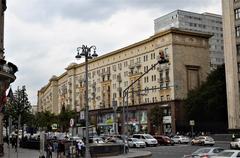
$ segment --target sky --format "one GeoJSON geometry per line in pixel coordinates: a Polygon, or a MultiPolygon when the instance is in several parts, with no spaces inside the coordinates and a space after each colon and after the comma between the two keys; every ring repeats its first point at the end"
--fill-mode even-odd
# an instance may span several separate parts
{"type": "Polygon", "coordinates": [[[28,97],[32,105],[37,105],[37,91],[47,84],[50,78],[54,75],[58,76],[65,72],[65,68],[71,63],[78,63],[83,62],[75,59],[76,52],[77,47],[84,45],[95,45],[97,48],[97,54],[102,55],[140,41],[154,35],[154,19],[155,19],[178,9],[199,13],[208,12],[218,14],[222,14],[221,7],[221,0],[7,0],[7,9],[5,13],[5,35],[4,43],[6,60],[12,62],[18,66],[19,70],[16,74],[17,79],[11,86],[14,92],[18,87],[26,86],[28,97]]]}

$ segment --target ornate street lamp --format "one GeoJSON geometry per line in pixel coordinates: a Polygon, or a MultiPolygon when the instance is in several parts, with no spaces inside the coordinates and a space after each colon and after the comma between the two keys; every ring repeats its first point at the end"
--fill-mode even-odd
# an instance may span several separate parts
{"type": "Polygon", "coordinates": [[[17,66],[10,62],[8,62],[5,60],[4,51],[4,13],[7,8],[6,4],[6,0],[2,0],[0,3],[0,157],[4,155],[4,151],[3,132],[3,119],[4,115],[2,109],[6,102],[6,91],[11,83],[15,81],[16,77],[15,74],[18,70],[17,66]]]}
{"type": "Polygon", "coordinates": [[[81,57],[85,57],[85,89],[85,113],[86,131],[86,147],[86,151],[85,156],[86,158],[90,158],[91,157],[89,149],[89,113],[88,96],[88,59],[90,59],[94,58],[98,56],[96,53],[96,46],[93,46],[95,45],[89,47],[86,45],[82,45],[82,46],[77,48],[77,55],[75,57],[76,59],[80,59],[81,57]],[[93,51],[93,54],[90,53],[93,51]],[[81,53],[79,52],[81,49],[81,53]]]}

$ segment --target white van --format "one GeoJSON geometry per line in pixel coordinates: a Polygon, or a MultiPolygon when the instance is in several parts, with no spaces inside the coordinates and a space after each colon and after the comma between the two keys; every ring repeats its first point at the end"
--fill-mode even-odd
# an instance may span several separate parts
{"type": "Polygon", "coordinates": [[[134,133],[133,138],[136,138],[146,143],[146,146],[157,146],[158,142],[157,141],[152,135],[148,134],[135,134],[134,133]]]}

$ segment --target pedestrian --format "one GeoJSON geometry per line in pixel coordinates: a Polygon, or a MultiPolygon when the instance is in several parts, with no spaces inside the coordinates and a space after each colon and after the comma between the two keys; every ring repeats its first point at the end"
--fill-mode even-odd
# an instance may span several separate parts
{"type": "Polygon", "coordinates": [[[76,147],[77,153],[77,157],[80,157],[81,153],[81,145],[80,141],[77,141],[76,147]]]}
{"type": "Polygon", "coordinates": [[[80,155],[83,156],[85,155],[85,146],[83,142],[82,141],[78,142],[81,143],[79,145],[80,151],[80,155]]]}
{"type": "Polygon", "coordinates": [[[65,148],[63,140],[61,141],[59,141],[58,145],[58,149],[57,158],[61,158],[64,157],[65,148]]]}
{"type": "Polygon", "coordinates": [[[46,149],[47,157],[48,158],[52,158],[52,154],[53,148],[51,143],[50,141],[47,145],[46,149]]]}
{"type": "Polygon", "coordinates": [[[232,136],[232,140],[233,142],[235,138],[235,134],[233,132],[232,136]]]}

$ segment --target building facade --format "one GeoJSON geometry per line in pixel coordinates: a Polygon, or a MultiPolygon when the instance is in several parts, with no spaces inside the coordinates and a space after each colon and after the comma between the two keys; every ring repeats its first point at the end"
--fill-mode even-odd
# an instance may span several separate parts
{"type": "Polygon", "coordinates": [[[239,125],[240,119],[240,92],[239,94],[240,87],[239,89],[240,84],[239,80],[240,80],[240,29],[240,1],[238,0],[227,0],[229,1],[222,0],[223,18],[223,25],[224,33],[223,31],[224,39],[225,64],[226,76],[227,93],[228,115],[228,119],[229,129],[232,130],[239,130],[240,128],[240,123],[239,125]]]}
{"type": "Polygon", "coordinates": [[[209,33],[213,35],[210,39],[209,41],[210,49],[210,67],[211,69],[215,69],[218,65],[222,65],[224,62],[224,55],[223,38],[222,19],[221,15],[218,15],[210,13],[206,13],[200,14],[181,10],[177,10],[158,18],[154,20],[154,27],[155,33],[168,29],[172,27],[202,32],[209,33]]]}
{"type": "MultiPolygon", "coordinates": [[[[126,99],[128,106],[127,124],[131,127],[132,132],[139,132],[141,131],[152,132],[154,127],[152,125],[150,119],[151,108],[158,106],[163,109],[163,114],[162,133],[174,132],[184,124],[183,109],[181,105],[181,100],[186,97],[188,91],[199,86],[206,78],[209,71],[209,47],[208,40],[211,36],[207,34],[186,31],[173,28],[156,34],[144,40],[106,54],[89,61],[89,70],[88,74],[89,86],[89,101],[91,123],[101,129],[101,131],[106,132],[110,130],[112,126],[115,115],[118,126],[118,131],[121,132],[123,123],[122,111],[123,103],[123,91],[134,81],[141,75],[149,69],[159,60],[159,53],[164,52],[169,61],[168,63],[160,64],[155,67],[134,84],[130,89],[126,99]],[[112,103],[113,100],[117,101],[117,109],[115,114],[112,103]]],[[[49,81],[49,83],[38,91],[38,111],[50,111],[54,113],[60,113],[62,106],[75,110],[79,112],[84,108],[85,102],[84,98],[85,84],[84,85],[85,72],[84,63],[78,64],[73,63],[68,66],[63,74],[59,76],[53,76],[49,81]]]]}

